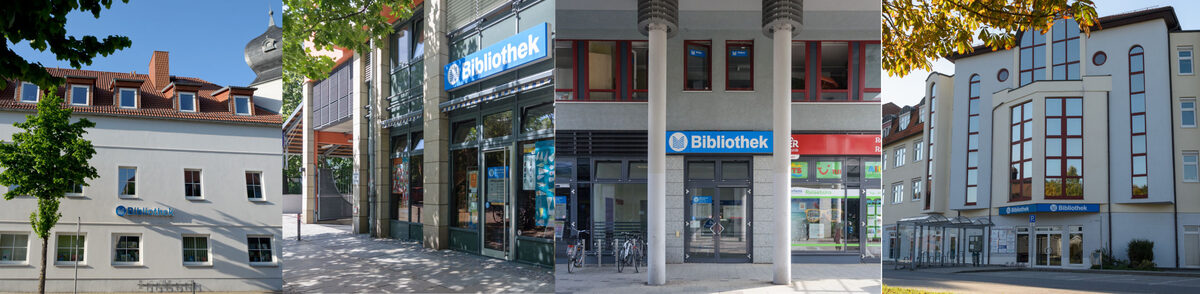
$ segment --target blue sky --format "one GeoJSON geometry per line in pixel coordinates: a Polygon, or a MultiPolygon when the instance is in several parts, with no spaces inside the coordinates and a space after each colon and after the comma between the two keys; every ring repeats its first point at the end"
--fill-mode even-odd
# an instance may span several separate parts
{"type": "MultiPolygon", "coordinates": [[[[172,75],[196,77],[224,86],[230,85],[245,86],[252,82],[255,75],[245,62],[243,52],[245,45],[253,38],[265,32],[268,26],[268,8],[273,9],[276,26],[282,26],[281,0],[256,0],[186,1],[134,0],[124,3],[117,0],[108,10],[102,10],[99,18],[93,18],[91,14],[75,11],[69,14],[66,28],[69,36],[94,35],[101,39],[109,35],[122,35],[131,38],[132,46],[108,56],[97,56],[91,65],[83,65],[82,69],[117,72],[135,71],[141,74],[147,73],[150,58],[154,50],[170,52],[170,70],[172,75]]],[[[30,61],[41,62],[43,66],[69,68],[69,63],[57,60],[53,54],[34,50],[24,42],[11,46],[16,53],[30,61]]]]}
{"type": "MultiPolygon", "coordinates": [[[[1102,17],[1147,8],[1167,6],[1173,7],[1183,29],[1188,30],[1200,29],[1200,19],[1194,17],[1200,10],[1200,1],[1140,0],[1136,1],[1120,0],[1095,0],[1098,15],[1102,17]]],[[[914,105],[919,102],[924,94],[923,83],[930,72],[927,71],[914,71],[903,77],[896,77],[890,76],[885,72],[881,73],[883,77],[883,103],[892,102],[900,106],[909,105],[914,105]]],[[[934,71],[952,75],[954,71],[953,64],[943,59],[933,63],[934,71]]]]}

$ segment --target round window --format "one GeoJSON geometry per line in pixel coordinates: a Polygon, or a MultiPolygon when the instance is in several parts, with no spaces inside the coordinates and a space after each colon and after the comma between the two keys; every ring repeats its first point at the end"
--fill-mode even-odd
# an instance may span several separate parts
{"type": "Polygon", "coordinates": [[[1106,61],[1107,58],[1105,53],[1102,51],[1098,51],[1093,55],[1093,59],[1092,60],[1094,65],[1098,66],[1103,65],[1106,61]]]}
{"type": "Polygon", "coordinates": [[[1001,82],[1005,82],[1009,77],[1009,73],[1007,69],[1002,69],[998,71],[997,76],[997,80],[1001,82]]]}

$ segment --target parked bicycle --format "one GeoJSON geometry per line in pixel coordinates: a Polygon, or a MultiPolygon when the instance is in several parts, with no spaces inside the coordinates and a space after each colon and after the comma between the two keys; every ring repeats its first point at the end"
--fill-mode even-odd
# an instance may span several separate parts
{"type": "Polygon", "coordinates": [[[575,222],[572,222],[570,228],[572,232],[572,235],[575,239],[573,244],[568,244],[567,251],[568,261],[567,265],[568,273],[573,273],[573,267],[583,267],[584,259],[585,244],[583,234],[587,234],[588,230],[578,230],[575,222]]]}
{"type": "Polygon", "coordinates": [[[640,271],[638,268],[643,260],[645,255],[645,244],[640,232],[635,231],[633,232],[624,232],[620,234],[624,240],[622,245],[614,248],[618,250],[617,257],[617,266],[618,272],[622,272],[624,267],[632,266],[636,273],[640,271]]]}

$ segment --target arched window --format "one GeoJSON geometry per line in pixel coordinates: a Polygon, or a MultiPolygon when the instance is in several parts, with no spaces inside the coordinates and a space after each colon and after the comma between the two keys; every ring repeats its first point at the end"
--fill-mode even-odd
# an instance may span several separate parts
{"type": "Polygon", "coordinates": [[[1080,52],[1079,41],[1080,39],[1078,25],[1073,19],[1058,20],[1053,27],[1053,36],[1052,48],[1053,52],[1052,61],[1053,65],[1052,70],[1052,80],[1076,80],[1080,79],[1080,72],[1079,68],[1080,52]]]}
{"type": "Polygon", "coordinates": [[[977,203],[978,181],[978,167],[979,133],[980,115],[979,110],[981,88],[979,75],[975,74],[970,77],[968,90],[967,153],[966,205],[973,205],[977,203]]]}
{"type": "Polygon", "coordinates": [[[1129,52],[1129,77],[1131,124],[1131,144],[1132,198],[1148,198],[1146,134],[1145,114],[1146,116],[1145,88],[1144,49],[1136,44],[1129,52]]]}
{"type": "Polygon", "coordinates": [[[1039,80],[1045,80],[1045,35],[1039,32],[1030,30],[1023,33],[1020,40],[1020,75],[1019,85],[1023,86],[1039,80]]]}

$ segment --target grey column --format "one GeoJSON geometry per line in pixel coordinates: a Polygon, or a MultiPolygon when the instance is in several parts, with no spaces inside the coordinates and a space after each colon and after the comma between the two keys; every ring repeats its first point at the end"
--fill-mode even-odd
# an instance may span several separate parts
{"type": "Polygon", "coordinates": [[[369,213],[370,209],[368,195],[368,170],[368,161],[370,149],[368,138],[368,123],[364,107],[369,105],[365,86],[364,73],[365,63],[364,54],[371,54],[367,52],[355,52],[352,62],[351,105],[352,139],[351,143],[353,152],[352,201],[353,208],[352,224],[353,232],[359,234],[369,233],[369,213]]]}
{"type": "Polygon", "coordinates": [[[793,28],[790,24],[781,24],[776,27],[773,34],[773,63],[772,67],[773,83],[772,92],[773,110],[773,157],[770,165],[774,182],[772,186],[775,194],[772,203],[774,213],[773,244],[774,283],[786,285],[791,283],[791,257],[790,234],[791,230],[790,193],[790,151],[792,111],[791,104],[791,47],[793,28]]]}
{"type": "Polygon", "coordinates": [[[448,32],[445,9],[447,0],[426,0],[425,5],[425,51],[424,64],[423,115],[425,147],[424,156],[424,208],[421,215],[423,227],[423,243],[425,247],[435,249],[446,249],[449,245],[449,230],[450,222],[454,215],[450,213],[448,205],[452,202],[449,179],[449,127],[448,118],[439,108],[439,103],[448,99],[448,94],[442,89],[443,81],[442,66],[448,62],[449,44],[446,36],[448,32]]]}
{"type": "Polygon", "coordinates": [[[371,102],[373,117],[372,121],[375,140],[371,147],[374,161],[372,173],[374,177],[376,201],[375,210],[375,232],[378,237],[395,237],[390,235],[390,220],[396,212],[391,210],[390,184],[391,168],[390,152],[391,148],[391,139],[389,130],[382,127],[380,123],[391,116],[388,110],[389,103],[388,98],[390,85],[387,54],[390,49],[389,42],[373,42],[371,63],[366,66],[372,67],[371,88],[373,100],[371,102]]]}
{"type": "Polygon", "coordinates": [[[666,114],[666,53],[667,25],[651,24],[649,28],[649,45],[648,126],[648,235],[649,243],[647,273],[648,285],[662,285],[666,283],[666,239],[666,156],[665,152],[666,114]]]}
{"type": "Polygon", "coordinates": [[[314,131],[312,128],[313,114],[313,102],[312,98],[313,90],[313,83],[309,81],[304,81],[302,88],[302,99],[300,107],[302,108],[302,122],[300,127],[302,128],[302,183],[302,209],[304,217],[303,222],[309,224],[314,223],[316,219],[316,207],[317,193],[316,188],[317,176],[316,151],[314,131]]]}

